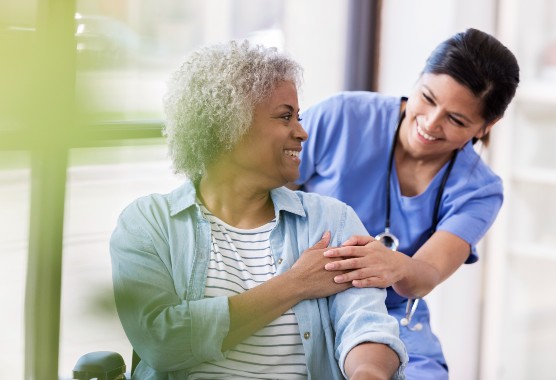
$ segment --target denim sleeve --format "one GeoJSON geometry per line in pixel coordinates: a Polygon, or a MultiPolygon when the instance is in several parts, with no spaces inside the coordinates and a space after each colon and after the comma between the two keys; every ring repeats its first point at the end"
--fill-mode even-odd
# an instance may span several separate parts
{"type": "MultiPolygon", "coordinates": [[[[211,360],[222,360],[221,344],[228,331],[229,325],[229,317],[228,302],[226,297],[188,301],[180,298],[176,292],[172,274],[172,264],[168,253],[170,249],[162,223],[155,222],[161,216],[154,211],[152,215],[135,204],[131,204],[121,215],[110,242],[110,247],[113,271],[113,284],[117,310],[124,329],[135,351],[148,365],[158,371],[165,372],[180,370],[211,360]]],[[[183,254],[193,254],[191,251],[183,254]]]]}
{"type": "MultiPolygon", "coordinates": [[[[344,366],[346,357],[350,350],[361,343],[370,342],[386,344],[397,353],[401,364],[393,379],[405,379],[404,370],[408,360],[406,349],[399,337],[399,328],[397,320],[388,314],[385,302],[387,290],[378,288],[351,288],[343,292],[329,298],[329,312],[335,331],[335,355],[342,372],[346,377],[344,366]]],[[[352,208],[348,207],[346,222],[342,234],[344,242],[350,236],[356,234],[366,234],[359,219],[352,208]]]]}

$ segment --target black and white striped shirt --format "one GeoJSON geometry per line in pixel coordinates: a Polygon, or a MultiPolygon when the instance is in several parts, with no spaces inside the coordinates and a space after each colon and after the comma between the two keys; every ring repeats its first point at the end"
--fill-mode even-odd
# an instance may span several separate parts
{"type": "MultiPolygon", "coordinates": [[[[280,317],[233,348],[224,361],[204,363],[191,369],[189,379],[244,379],[248,378],[261,379],[307,379],[306,362],[296,317],[291,309],[280,317]]],[[[269,234],[276,224],[275,220],[257,228],[248,230],[235,228],[220,220],[201,205],[202,210],[211,225],[211,255],[207,275],[205,297],[230,296],[246,291],[272,278],[276,272],[276,267],[270,247],[269,234]]]]}

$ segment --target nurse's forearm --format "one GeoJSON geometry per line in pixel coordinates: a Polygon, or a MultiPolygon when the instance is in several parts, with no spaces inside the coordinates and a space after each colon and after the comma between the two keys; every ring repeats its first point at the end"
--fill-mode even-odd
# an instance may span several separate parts
{"type": "Polygon", "coordinates": [[[462,239],[448,232],[442,231],[437,231],[415,254],[412,258],[408,258],[405,262],[404,267],[404,275],[401,280],[396,282],[393,286],[397,293],[403,296],[411,298],[419,298],[425,296],[439,284],[445,280],[450,276],[463,264],[470,254],[470,245],[462,239]]]}
{"type": "Polygon", "coordinates": [[[404,268],[404,277],[400,280],[392,285],[393,289],[401,296],[409,298],[422,298],[433,290],[440,282],[441,276],[434,266],[415,258],[408,258],[407,263],[404,268]]]}

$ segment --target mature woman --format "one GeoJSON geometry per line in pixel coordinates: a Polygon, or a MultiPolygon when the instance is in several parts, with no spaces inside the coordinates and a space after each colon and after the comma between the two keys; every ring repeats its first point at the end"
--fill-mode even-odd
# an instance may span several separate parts
{"type": "Polygon", "coordinates": [[[478,258],[475,246],[493,223],[502,204],[502,182],[481,159],[473,145],[479,139],[485,147],[491,129],[502,117],[516,90],[519,80],[519,67],[514,55],[495,38],[479,30],[469,29],[442,42],[431,54],[409,99],[368,92],[347,92],[336,95],[309,109],[303,115],[303,124],[312,138],[304,144],[301,156],[300,177],[297,182],[304,190],[336,197],[354,208],[369,233],[394,250],[389,250],[373,238],[355,236],[344,243],[345,247],[328,251],[327,257],[345,257],[349,259],[326,264],[329,270],[352,270],[334,278],[339,283],[351,283],[357,287],[388,287],[387,305],[389,313],[402,322],[401,337],[407,347],[410,359],[406,373],[409,379],[448,379],[448,370],[439,342],[431,331],[427,303],[411,301],[426,295],[458,269],[464,263],[474,263],[478,258]]]}
{"type": "Polygon", "coordinates": [[[111,241],[113,276],[117,308],[124,330],[141,360],[134,374],[137,379],[306,379],[339,379],[344,376],[355,379],[377,379],[402,378],[407,357],[401,341],[396,320],[387,314],[384,289],[371,288],[359,289],[333,282],[334,275],[323,268],[335,259],[324,258],[323,253],[330,242],[337,245],[352,235],[366,235],[365,229],[353,210],[337,200],[287,189],[283,185],[296,179],[299,174],[301,144],[308,136],[299,123],[297,91],[301,70],[295,62],[273,49],[251,46],[245,42],[210,46],[194,52],[172,78],[165,101],[167,120],[165,131],[175,170],[189,177],[182,186],[169,194],[156,194],[138,199],[123,211],[111,241]]]}

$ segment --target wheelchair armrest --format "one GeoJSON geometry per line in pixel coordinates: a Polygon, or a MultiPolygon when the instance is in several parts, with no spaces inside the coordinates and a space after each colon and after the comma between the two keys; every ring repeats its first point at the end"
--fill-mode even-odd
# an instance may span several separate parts
{"type": "Polygon", "coordinates": [[[125,363],[121,355],[115,352],[103,351],[98,351],[85,354],[79,358],[73,370],[73,379],[84,380],[94,379],[103,380],[108,380],[125,379],[125,374],[126,368],[125,363]]]}

